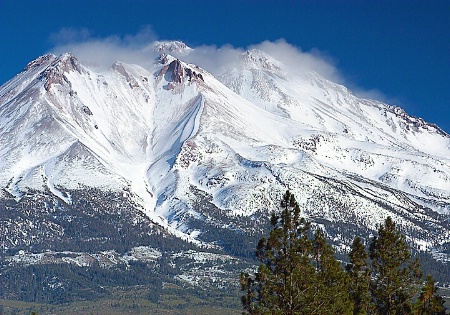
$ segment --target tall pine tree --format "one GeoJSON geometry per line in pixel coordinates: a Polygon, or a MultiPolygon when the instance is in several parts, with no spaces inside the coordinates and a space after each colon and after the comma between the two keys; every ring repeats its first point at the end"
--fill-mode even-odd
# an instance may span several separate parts
{"type": "Polygon", "coordinates": [[[349,293],[349,277],[344,271],[340,263],[335,259],[332,247],[326,242],[324,233],[320,229],[316,231],[313,242],[314,246],[314,256],[313,261],[316,265],[316,294],[313,300],[315,308],[306,314],[332,315],[339,314],[352,314],[353,306],[349,293]]]}
{"type": "Polygon", "coordinates": [[[241,284],[245,294],[242,298],[243,307],[250,314],[274,314],[299,315],[352,314],[352,306],[348,293],[348,278],[339,263],[334,257],[332,249],[326,242],[322,232],[317,232],[314,239],[309,238],[310,224],[303,219],[299,217],[300,209],[293,195],[288,191],[282,198],[280,215],[272,215],[271,222],[273,227],[268,239],[261,239],[257,247],[257,258],[262,262],[254,278],[246,274],[241,274],[241,284]]]}
{"type": "Polygon", "coordinates": [[[386,315],[399,315],[412,313],[412,298],[416,294],[421,276],[418,260],[412,260],[408,245],[406,243],[404,235],[397,230],[392,219],[388,217],[378,231],[378,236],[373,239],[370,245],[370,254],[372,275],[372,279],[370,287],[376,313],[386,315]]]}
{"type": "Polygon", "coordinates": [[[422,289],[419,297],[416,303],[416,315],[445,315],[446,311],[444,305],[444,301],[442,297],[437,294],[438,289],[431,275],[428,275],[426,278],[425,284],[422,289]]]}
{"type": "Polygon", "coordinates": [[[349,264],[345,267],[350,278],[350,297],[354,304],[353,315],[365,315],[370,314],[373,307],[371,301],[371,297],[369,289],[370,283],[370,268],[368,262],[368,255],[364,245],[359,237],[356,237],[353,242],[351,250],[349,254],[349,264]]]}
{"type": "Polygon", "coordinates": [[[315,269],[309,262],[309,256],[312,251],[312,243],[307,234],[310,228],[309,223],[299,217],[300,209],[293,195],[286,191],[281,203],[281,215],[273,214],[271,218],[272,229],[268,239],[262,238],[257,245],[256,257],[262,262],[254,278],[246,274],[241,275],[241,281],[242,289],[247,292],[242,298],[243,307],[250,314],[298,314],[311,298],[311,294],[315,281],[315,269]]]}

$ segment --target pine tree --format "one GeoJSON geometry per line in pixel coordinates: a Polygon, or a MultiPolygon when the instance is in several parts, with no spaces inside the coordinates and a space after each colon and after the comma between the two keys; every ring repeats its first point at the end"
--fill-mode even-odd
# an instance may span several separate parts
{"type": "Polygon", "coordinates": [[[437,294],[438,289],[431,275],[427,275],[426,279],[425,284],[422,289],[419,297],[416,303],[416,315],[446,315],[446,310],[444,306],[444,301],[442,297],[437,294]]]}
{"type": "Polygon", "coordinates": [[[352,314],[353,306],[349,293],[349,277],[344,271],[340,263],[335,259],[332,247],[326,243],[325,236],[322,230],[316,230],[314,241],[314,259],[313,261],[316,265],[316,270],[317,274],[316,279],[317,284],[316,295],[312,301],[318,303],[308,314],[332,315],[339,314],[352,314]]]}
{"type": "Polygon", "coordinates": [[[353,315],[369,315],[372,308],[371,299],[369,288],[370,284],[370,271],[367,259],[368,259],[368,255],[364,246],[360,238],[356,237],[353,242],[351,250],[349,254],[349,264],[345,267],[350,278],[350,297],[354,304],[353,315]]]}
{"type": "Polygon", "coordinates": [[[333,256],[333,252],[330,246],[326,244],[323,233],[317,232],[313,241],[309,236],[310,225],[307,221],[299,217],[300,209],[293,195],[288,192],[283,196],[281,204],[281,215],[273,214],[271,219],[272,229],[268,239],[261,239],[258,244],[256,256],[262,262],[254,278],[246,274],[241,274],[241,287],[246,292],[242,299],[243,308],[250,314],[284,314],[288,315],[337,314],[351,314],[351,304],[348,294],[348,279],[339,263],[333,256]]]}
{"type": "Polygon", "coordinates": [[[412,299],[418,286],[421,275],[418,260],[412,260],[404,235],[397,230],[394,223],[390,217],[385,220],[385,224],[378,229],[378,236],[373,239],[370,245],[370,254],[372,275],[372,279],[370,288],[375,310],[377,314],[389,315],[412,314],[412,299]]]}
{"type": "Polygon", "coordinates": [[[242,297],[243,307],[251,314],[299,314],[300,308],[305,305],[310,297],[306,296],[312,291],[315,280],[315,269],[309,262],[309,255],[312,250],[312,243],[307,234],[311,225],[299,217],[300,210],[294,196],[286,192],[281,203],[282,212],[280,216],[272,214],[271,223],[273,227],[267,240],[264,238],[259,241],[256,253],[257,258],[262,262],[254,279],[247,275],[241,275],[241,286],[248,293],[242,297]]]}

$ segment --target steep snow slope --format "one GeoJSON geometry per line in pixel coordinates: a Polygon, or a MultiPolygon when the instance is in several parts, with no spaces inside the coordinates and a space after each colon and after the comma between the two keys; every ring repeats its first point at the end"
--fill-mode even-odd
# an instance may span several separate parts
{"type": "MultiPolygon", "coordinates": [[[[359,99],[342,86],[330,82],[313,73],[293,73],[284,64],[260,51],[253,50],[242,54],[240,65],[229,69],[217,79],[204,70],[165,54],[149,69],[117,62],[107,71],[84,67],[71,54],[43,56],[31,63],[24,71],[0,88],[0,185],[19,199],[28,189],[47,190],[70,204],[70,190],[86,187],[122,191],[155,222],[168,228],[177,235],[207,242],[207,229],[250,231],[260,224],[256,221],[276,208],[281,194],[290,188],[299,199],[305,216],[324,227],[337,244],[348,245],[353,235],[344,235],[339,226],[372,231],[387,215],[391,215],[408,234],[409,239],[421,248],[436,248],[447,243],[450,231],[447,219],[450,208],[450,137],[437,127],[408,115],[400,109],[376,101],[359,99]],[[243,225],[240,217],[254,220],[253,226],[243,225]]],[[[173,48],[189,55],[189,48],[180,44],[156,43],[155,50],[168,53],[173,48]]]]}
{"type": "Polygon", "coordinates": [[[73,55],[65,54],[59,57],[45,56],[34,62],[46,61],[38,68],[42,71],[36,75],[33,67],[29,78],[27,70],[5,85],[1,90],[2,104],[0,108],[2,120],[1,129],[1,145],[2,151],[0,184],[19,198],[27,188],[48,189],[66,201],[71,201],[59,188],[72,189],[88,186],[106,189],[130,189],[147,213],[157,222],[164,223],[153,211],[160,190],[166,189],[173,181],[166,183],[164,179],[184,141],[193,135],[198,127],[198,118],[202,108],[202,97],[193,89],[187,93],[155,95],[155,89],[164,89],[165,79],[156,82],[153,74],[138,66],[115,63],[107,73],[97,73],[81,66],[73,55]]]}
{"type": "Polygon", "coordinates": [[[220,78],[229,87],[255,104],[274,112],[278,112],[302,124],[304,130],[298,139],[294,140],[296,145],[312,153],[320,163],[338,170],[354,173],[422,197],[432,195],[445,198],[448,202],[449,176],[449,155],[450,137],[436,126],[428,124],[421,119],[408,116],[403,110],[376,101],[359,99],[353,95],[344,87],[325,80],[314,73],[300,74],[291,73],[280,64],[260,51],[250,51],[242,56],[240,69],[231,69],[220,78]]]}

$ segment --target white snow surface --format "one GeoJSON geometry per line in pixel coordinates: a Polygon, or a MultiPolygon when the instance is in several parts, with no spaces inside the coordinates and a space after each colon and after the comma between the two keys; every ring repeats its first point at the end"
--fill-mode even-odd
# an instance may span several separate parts
{"type": "MultiPolygon", "coordinates": [[[[388,215],[398,218],[399,225],[410,226],[412,218],[426,218],[423,207],[445,214],[450,213],[450,137],[437,127],[407,114],[399,108],[376,101],[358,98],[344,87],[326,80],[315,73],[297,74],[287,71],[282,60],[276,60],[260,51],[253,50],[243,53],[240,66],[230,68],[217,78],[197,66],[180,61],[185,71],[181,83],[172,82],[170,73],[159,74],[164,65],[156,63],[149,69],[117,62],[107,71],[84,67],[70,54],[43,56],[30,63],[26,69],[0,88],[0,186],[18,198],[29,189],[48,190],[70,204],[70,197],[63,191],[87,186],[108,190],[129,190],[143,210],[152,220],[169,228],[172,232],[193,240],[201,233],[190,228],[182,218],[197,215],[195,189],[210,196],[211,202],[229,216],[249,216],[259,211],[269,211],[276,208],[280,196],[289,187],[303,206],[307,218],[319,216],[332,221],[343,217],[332,205],[317,200],[316,194],[337,194],[327,183],[336,183],[352,189],[337,196],[364,225],[374,228],[388,215]],[[382,200],[406,212],[405,216],[393,213],[374,202],[382,200]],[[203,79],[189,79],[186,75],[186,68],[202,75],[203,79]]],[[[449,231],[443,231],[442,241],[449,238],[449,231]]],[[[428,247],[421,240],[415,240],[422,247],[428,247]]],[[[176,58],[169,55],[167,65],[176,58]]]]}

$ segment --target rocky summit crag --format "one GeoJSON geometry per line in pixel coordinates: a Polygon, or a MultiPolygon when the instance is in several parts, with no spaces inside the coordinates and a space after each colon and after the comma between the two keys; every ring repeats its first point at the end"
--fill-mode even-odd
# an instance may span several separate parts
{"type": "MultiPolygon", "coordinates": [[[[250,50],[241,55],[238,63],[223,66],[222,74],[215,76],[198,66],[182,61],[193,50],[180,42],[163,42],[154,44],[154,64],[148,69],[118,61],[107,70],[83,65],[71,54],[43,56],[29,63],[25,69],[0,88],[0,235],[2,267],[7,274],[18,264],[42,266],[51,263],[64,263],[76,266],[101,266],[128,265],[135,260],[157,266],[172,266],[171,277],[194,284],[202,277],[214,279],[202,264],[210,262],[221,283],[232,283],[246,257],[252,257],[256,239],[266,231],[268,217],[277,207],[282,194],[289,188],[301,205],[303,216],[324,230],[339,254],[346,254],[355,234],[369,239],[387,216],[391,216],[412,246],[435,263],[446,266],[450,252],[450,136],[437,126],[408,115],[402,109],[376,101],[358,98],[343,86],[329,81],[313,72],[292,72],[284,63],[259,50],[250,50]],[[197,267],[185,269],[188,260],[197,267]]],[[[449,274],[440,273],[440,280],[450,282],[449,274]]]]}

